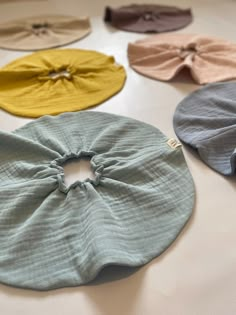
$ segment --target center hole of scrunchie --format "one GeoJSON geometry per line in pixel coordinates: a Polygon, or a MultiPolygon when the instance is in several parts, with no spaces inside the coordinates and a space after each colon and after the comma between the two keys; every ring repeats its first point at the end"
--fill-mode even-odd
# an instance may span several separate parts
{"type": "Polygon", "coordinates": [[[48,26],[48,23],[34,23],[36,24],[32,24],[32,28],[35,30],[43,29],[48,28],[49,24],[48,26]]]}
{"type": "Polygon", "coordinates": [[[189,53],[195,53],[196,52],[196,48],[192,47],[190,47],[183,50],[189,53]]]}
{"type": "Polygon", "coordinates": [[[35,23],[31,25],[33,33],[38,36],[43,34],[47,34],[49,26],[49,24],[47,23],[35,23]]]}
{"type": "Polygon", "coordinates": [[[184,59],[189,56],[192,56],[193,59],[193,56],[197,53],[197,49],[195,45],[194,44],[190,44],[186,46],[180,48],[180,56],[183,60],[184,59]]]}
{"type": "Polygon", "coordinates": [[[91,163],[90,162],[91,158],[89,157],[82,157],[84,158],[77,159],[75,158],[67,160],[62,166],[64,170],[64,181],[66,186],[68,187],[72,185],[74,183],[78,181],[84,181],[87,179],[95,180],[95,175],[91,167],[91,163]]]}
{"type": "Polygon", "coordinates": [[[71,79],[71,74],[67,69],[63,69],[59,71],[51,71],[48,75],[52,80],[56,80],[62,78],[71,79]]]}
{"type": "Polygon", "coordinates": [[[149,12],[145,12],[143,16],[143,19],[146,21],[153,21],[155,17],[159,17],[157,16],[152,12],[150,11],[151,12],[147,11],[149,12]]]}
{"type": "Polygon", "coordinates": [[[197,51],[196,45],[195,43],[191,43],[181,48],[182,51],[185,52],[192,53],[196,53],[197,51]]]}

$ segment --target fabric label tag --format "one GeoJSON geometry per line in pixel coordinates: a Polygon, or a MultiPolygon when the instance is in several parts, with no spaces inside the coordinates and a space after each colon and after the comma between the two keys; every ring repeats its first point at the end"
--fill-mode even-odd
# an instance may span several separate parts
{"type": "Polygon", "coordinates": [[[172,138],[168,140],[167,143],[172,149],[177,149],[177,148],[182,146],[182,144],[175,139],[173,138],[172,138]]]}

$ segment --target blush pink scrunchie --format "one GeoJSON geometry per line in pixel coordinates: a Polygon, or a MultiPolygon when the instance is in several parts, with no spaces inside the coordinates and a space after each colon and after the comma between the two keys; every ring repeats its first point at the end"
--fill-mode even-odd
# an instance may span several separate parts
{"type": "Polygon", "coordinates": [[[212,37],[193,34],[178,34],[171,33],[167,34],[155,35],[129,44],[128,49],[128,55],[130,66],[139,73],[154,79],[166,81],[170,80],[184,68],[188,68],[193,79],[199,84],[205,84],[213,82],[225,81],[229,80],[236,79],[236,44],[228,41],[212,37]]]}

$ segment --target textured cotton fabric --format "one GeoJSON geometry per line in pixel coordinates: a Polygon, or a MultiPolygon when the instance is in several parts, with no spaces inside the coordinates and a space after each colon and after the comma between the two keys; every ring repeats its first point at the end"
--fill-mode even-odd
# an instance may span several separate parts
{"type": "Polygon", "coordinates": [[[180,9],[176,7],[169,6],[141,4],[132,4],[134,5],[124,6],[116,9],[109,7],[105,7],[105,13],[104,20],[109,23],[113,26],[119,29],[132,32],[146,33],[147,32],[155,32],[159,33],[164,32],[171,31],[182,28],[186,26],[192,22],[192,15],[190,9],[180,9]]]}
{"type": "Polygon", "coordinates": [[[20,58],[3,67],[0,71],[0,108],[16,115],[30,117],[37,117],[48,114],[54,115],[68,111],[76,111],[90,107],[99,104],[112,96],[122,89],[126,78],[125,69],[120,65],[116,64],[114,58],[95,51],[72,49],[66,49],[64,50],[51,50],[39,52],[20,58]]]}
{"type": "Polygon", "coordinates": [[[0,4],[2,3],[6,3],[17,2],[15,3],[19,2],[22,2],[35,1],[35,2],[40,1],[49,1],[47,0],[0,0],[0,4]]]}
{"type": "Polygon", "coordinates": [[[39,50],[62,46],[78,40],[86,36],[91,32],[91,28],[89,18],[86,17],[80,18],[69,16],[64,16],[56,15],[54,16],[46,15],[44,16],[38,16],[15,20],[3,23],[0,24],[0,48],[3,48],[17,50],[39,50]]]}
{"type": "Polygon", "coordinates": [[[230,82],[226,83],[219,83],[209,85],[191,94],[182,101],[178,106],[174,115],[174,126],[177,136],[184,142],[197,150],[200,157],[205,163],[218,172],[224,175],[235,175],[236,171],[236,82],[230,82]]]}
{"type": "Polygon", "coordinates": [[[154,79],[168,81],[175,77],[183,68],[188,68],[192,77],[198,84],[203,84],[221,81],[231,80],[236,78],[236,44],[231,42],[216,38],[207,36],[192,34],[173,34],[167,34],[155,35],[129,44],[128,51],[128,56],[131,67],[139,73],[154,79]]]}
{"type": "Polygon", "coordinates": [[[110,265],[141,266],[162,253],[176,238],[191,215],[194,201],[194,186],[180,146],[166,137],[157,129],[149,125],[129,118],[104,113],[86,112],[66,113],[56,117],[46,116],[28,124],[12,133],[0,132],[0,251],[0,282],[19,287],[43,290],[83,284],[92,280],[104,266],[110,265]],[[67,187],[64,181],[63,165],[66,161],[90,156],[95,178],[78,181],[67,187]]]}

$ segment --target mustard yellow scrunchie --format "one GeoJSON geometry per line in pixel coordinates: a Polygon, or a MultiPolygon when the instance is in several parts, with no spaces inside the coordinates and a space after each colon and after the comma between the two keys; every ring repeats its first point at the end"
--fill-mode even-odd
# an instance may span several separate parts
{"type": "Polygon", "coordinates": [[[64,49],[62,50],[48,50],[35,53],[16,60],[2,68],[0,72],[0,108],[16,115],[28,117],[38,117],[44,115],[55,115],[64,112],[81,110],[100,103],[104,101],[122,89],[126,76],[124,68],[120,65],[116,64],[114,58],[98,52],[85,50],[73,49],[64,49]]]}

